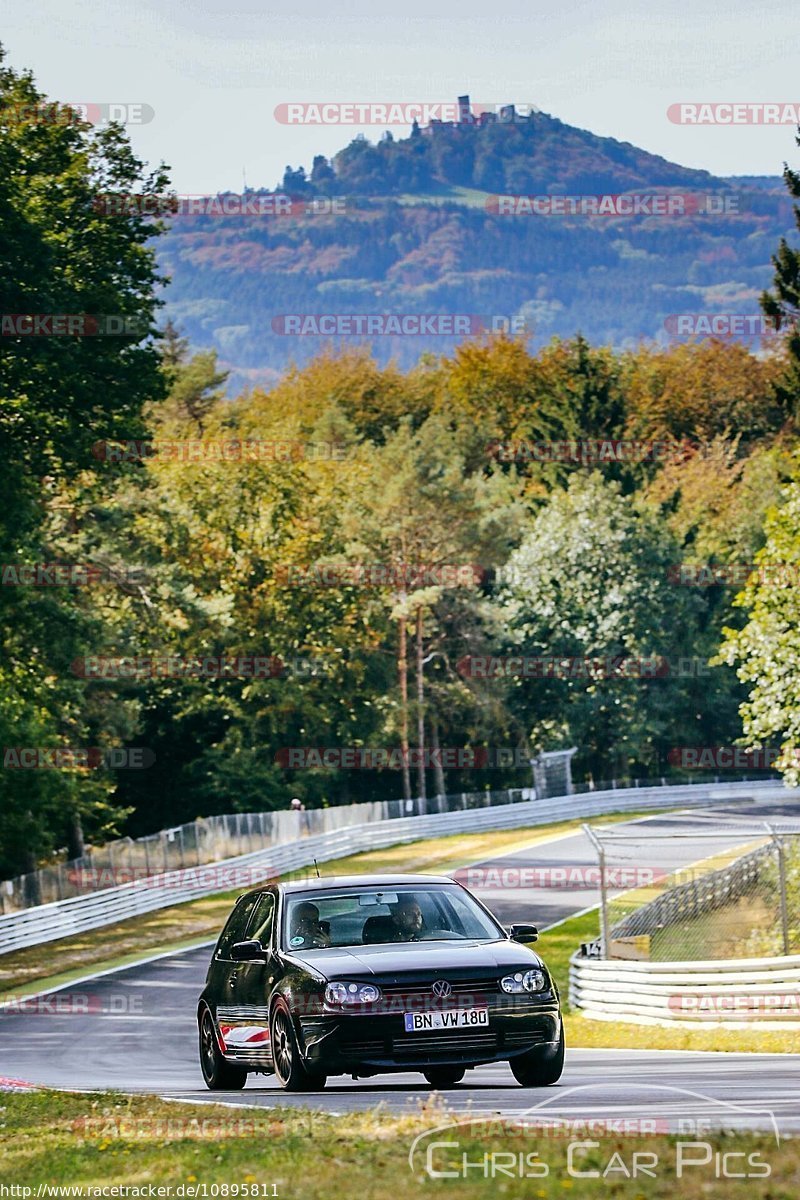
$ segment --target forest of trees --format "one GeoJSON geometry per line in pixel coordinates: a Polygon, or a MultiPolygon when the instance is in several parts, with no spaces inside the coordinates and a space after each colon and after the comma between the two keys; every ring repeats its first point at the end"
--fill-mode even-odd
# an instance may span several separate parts
{"type": "MultiPolygon", "coordinates": [[[[682,313],[755,313],[776,241],[792,229],[791,208],[774,194],[735,194],[740,210],[716,215],[699,212],[680,217],[508,217],[449,199],[440,203],[401,203],[397,197],[371,197],[348,192],[343,213],[249,218],[206,215],[176,217],[159,245],[159,263],[173,280],[166,292],[172,317],[198,348],[214,349],[232,370],[235,389],[254,383],[271,385],[294,363],[307,363],[331,340],[311,334],[288,336],[280,331],[283,314],[461,313],[482,317],[490,328],[494,317],[523,320],[537,349],[555,336],[570,337],[579,329],[589,341],[623,348],[646,339],[664,345],[675,336],[670,324],[682,313]]],[[[428,334],[410,337],[384,335],[373,339],[371,348],[380,362],[394,360],[409,370],[423,353],[452,354],[455,338],[428,334]]],[[[748,343],[756,351],[758,337],[748,343]]]]}
{"type": "MultiPolygon", "coordinates": [[[[120,130],[4,121],[4,112],[41,101],[32,80],[0,66],[0,234],[7,249],[1,311],[122,313],[146,322],[152,336],[111,339],[4,338],[0,345],[1,743],[0,874],[9,875],[121,832],[139,834],[208,813],[283,808],[297,795],[310,807],[428,791],[527,785],[529,768],[493,762],[500,748],[517,756],[575,745],[577,778],[670,774],[676,747],[745,744],[782,747],[788,773],[800,742],[799,588],[757,572],[742,591],[743,564],[800,564],[797,317],[800,256],[783,242],[775,258],[775,287],[764,306],[790,332],[766,354],[721,341],[614,352],[577,335],[537,349],[504,335],[479,337],[408,367],[378,363],[363,350],[326,352],[276,382],[229,399],[215,353],[193,350],[173,325],[159,322],[153,224],[131,215],[110,220],[91,210],[97,186],[164,192],[163,173],[146,179],[120,130]],[[17,751],[30,748],[144,749],[147,767],[119,769],[61,761],[59,768],[25,769],[17,751]],[[400,749],[400,768],[297,765],[290,750],[400,749]],[[512,658],[578,664],[580,669],[530,676],[489,666],[512,658]],[[49,586],[37,567],[85,568],[85,577],[49,586]],[[440,751],[427,772],[401,766],[419,746],[440,751]],[[492,767],[451,765],[454,748],[488,756],[492,767]],[[235,664],[219,676],[193,665],[211,659],[235,664]],[[630,673],[626,663],[658,665],[630,673]]],[[[788,188],[800,198],[800,180],[787,171],[788,188]]]]}

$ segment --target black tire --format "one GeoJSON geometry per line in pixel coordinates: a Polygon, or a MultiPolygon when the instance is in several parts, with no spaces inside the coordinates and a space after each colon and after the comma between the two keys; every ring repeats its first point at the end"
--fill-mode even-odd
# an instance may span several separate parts
{"type": "Polygon", "coordinates": [[[439,1089],[453,1086],[459,1083],[464,1078],[465,1072],[465,1068],[454,1066],[443,1066],[431,1068],[423,1072],[425,1078],[432,1087],[439,1089]]]}
{"type": "Polygon", "coordinates": [[[564,1067],[565,1045],[564,1031],[562,1026],[560,1039],[553,1050],[549,1049],[536,1048],[526,1054],[511,1059],[509,1064],[516,1080],[522,1087],[540,1087],[552,1085],[560,1079],[564,1067]]]}
{"type": "Polygon", "coordinates": [[[275,1075],[281,1087],[289,1092],[321,1090],[327,1082],[327,1077],[324,1073],[308,1072],[302,1061],[290,1014],[283,1004],[278,1004],[273,1011],[271,1022],[270,1038],[275,1075]]]}
{"type": "Polygon", "coordinates": [[[214,1026],[210,1011],[204,1007],[199,1022],[199,1048],[201,1069],[207,1088],[216,1091],[241,1090],[245,1085],[248,1073],[245,1068],[227,1062],[220,1051],[214,1026]]]}

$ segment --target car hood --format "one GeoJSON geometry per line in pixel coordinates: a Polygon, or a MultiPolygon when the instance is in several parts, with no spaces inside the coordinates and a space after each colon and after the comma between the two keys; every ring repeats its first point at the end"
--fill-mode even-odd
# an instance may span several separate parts
{"type": "Polygon", "coordinates": [[[533,951],[523,945],[503,939],[490,942],[473,941],[453,943],[445,941],[381,944],[362,946],[322,948],[299,953],[294,951],[289,957],[315,974],[320,974],[328,979],[375,978],[385,983],[433,980],[443,975],[467,980],[480,979],[499,971],[540,966],[542,961],[533,951]]]}

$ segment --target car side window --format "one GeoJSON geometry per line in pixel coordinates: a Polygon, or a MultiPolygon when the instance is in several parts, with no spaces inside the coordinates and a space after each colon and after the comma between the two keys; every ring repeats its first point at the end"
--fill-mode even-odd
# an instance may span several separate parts
{"type": "Polygon", "coordinates": [[[269,946],[271,938],[275,914],[275,897],[273,893],[268,892],[259,896],[248,923],[246,936],[248,940],[257,940],[265,947],[269,946]]]}
{"type": "Polygon", "coordinates": [[[215,958],[229,958],[228,951],[233,944],[244,939],[247,926],[256,904],[261,897],[256,894],[242,897],[237,903],[225,926],[218,942],[215,954],[215,958]]]}

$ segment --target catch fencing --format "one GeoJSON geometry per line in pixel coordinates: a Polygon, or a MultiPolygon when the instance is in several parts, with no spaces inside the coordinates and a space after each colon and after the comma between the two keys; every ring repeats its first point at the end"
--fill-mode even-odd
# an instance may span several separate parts
{"type": "Polygon", "coordinates": [[[674,807],[702,807],[716,801],[748,800],[769,802],[786,793],[779,783],[758,782],[601,790],[537,800],[523,799],[522,791],[460,793],[457,807],[449,808],[454,797],[447,797],[447,811],[403,815],[403,806],[420,806],[420,801],[387,801],[301,812],[253,815],[273,818],[270,845],[212,864],[196,864],[0,916],[0,954],[94,929],[199,897],[255,886],[259,882],[341,857],[427,837],[488,830],[534,827],[560,821],[627,811],[644,811],[674,807]]]}
{"type": "Polygon", "coordinates": [[[228,814],[198,819],[139,839],[124,838],[89,850],[83,857],[46,866],[28,874],[0,882],[0,915],[69,899],[174,872],[179,872],[255,853],[304,837],[331,832],[354,823],[393,820],[403,817],[462,811],[517,802],[535,794],[527,788],[481,793],[461,793],[422,799],[385,801],[307,810],[300,813],[286,810],[228,814]]]}
{"type": "Polygon", "coordinates": [[[739,818],[731,814],[716,814],[712,825],[700,814],[670,829],[670,816],[644,830],[584,827],[598,854],[601,896],[600,937],[589,949],[592,957],[660,962],[760,957],[800,953],[800,817],[787,816],[778,823],[739,818]],[[688,838],[698,860],[690,866],[675,867],[679,847],[688,838]]]}

